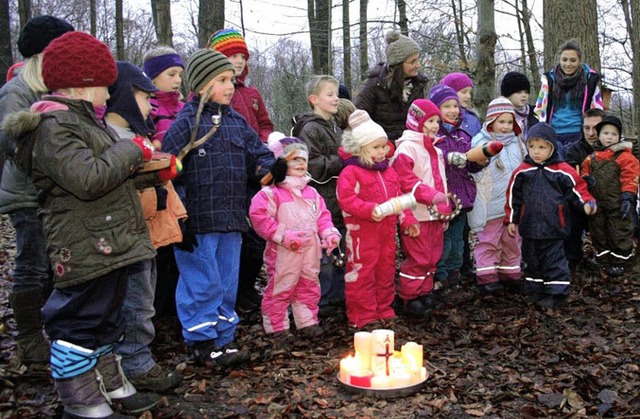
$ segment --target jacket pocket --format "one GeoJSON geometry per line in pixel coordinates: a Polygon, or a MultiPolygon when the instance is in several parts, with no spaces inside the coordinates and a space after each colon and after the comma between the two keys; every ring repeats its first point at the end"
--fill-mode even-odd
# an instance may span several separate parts
{"type": "Polygon", "coordinates": [[[106,255],[118,255],[128,252],[133,246],[135,241],[134,237],[129,231],[129,215],[127,211],[123,210],[119,210],[108,213],[91,217],[84,220],[84,224],[89,234],[89,239],[96,252],[106,255]]]}

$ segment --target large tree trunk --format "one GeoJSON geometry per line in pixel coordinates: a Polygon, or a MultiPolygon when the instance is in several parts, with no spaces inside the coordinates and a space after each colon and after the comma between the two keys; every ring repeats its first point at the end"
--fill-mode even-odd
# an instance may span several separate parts
{"type": "Polygon", "coordinates": [[[9,0],[1,0],[0,3],[0,76],[0,84],[4,84],[6,78],[4,76],[13,62],[12,51],[12,45],[10,27],[9,0]]]}
{"type": "Polygon", "coordinates": [[[537,56],[534,44],[531,27],[531,12],[528,6],[527,0],[522,0],[521,16],[525,34],[527,47],[527,53],[529,60],[529,65],[531,72],[533,84],[531,91],[532,96],[536,94],[539,91],[541,82],[537,60],[537,56]]]}
{"type": "Polygon", "coordinates": [[[18,0],[18,11],[20,28],[23,28],[26,23],[31,17],[31,0],[18,0]]]}
{"type": "Polygon", "coordinates": [[[210,36],[216,31],[224,28],[225,24],[225,9],[224,0],[200,0],[199,4],[198,21],[198,42],[200,47],[204,47],[208,42],[210,36]]]}
{"type": "Polygon", "coordinates": [[[495,0],[478,0],[477,4],[478,10],[477,60],[476,77],[476,93],[474,103],[480,115],[484,117],[488,104],[495,95],[495,48],[497,40],[497,35],[495,29],[495,19],[494,14],[495,0]]]}
{"type": "Polygon", "coordinates": [[[352,84],[351,59],[351,47],[350,24],[349,0],[343,0],[343,8],[342,6],[343,17],[342,21],[343,27],[343,83],[351,92],[352,84]]]}
{"type": "Polygon", "coordinates": [[[570,39],[577,39],[583,51],[583,62],[599,72],[601,68],[599,50],[598,38],[597,7],[596,0],[552,0],[544,0],[543,5],[544,49],[544,63],[545,69],[550,69],[558,63],[558,47],[564,42],[570,39]]]}
{"type": "Polygon", "coordinates": [[[313,68],[315,74],[331,74],[330,49],[331,13],[331,0],[307,0],[308,8],[308,17],[310,32],[310,39],[312,54],[313,68]]]}
{"type": "MultiPolygon", "coordinates": [[[[621,4],[623,8],[628,36],[631,41],[632,53],[632,76],[633,98],[633,111],[631,125],[634,131],[632,134],[638,135],[638,125],[640,122],[640,35],[639,31],[640,23],[640,2],[636,0],[632,0],[630,5],[628,0],[621,0],[621,4]]],[[[638,138],[635,143],[638,143],[638,138]]]]}
{"type": "Polygon", "coordinates": [[[408,30],[408,20],[406,12],[406,4],[405,0],[396,0],[396,2],[399,14],[399,23],[400,31],[403,35],[407,36],[409,35],[408,30]]]}
{"type": "Polygon", "coordinates": [[[116,60],[125,60],[124,34],[123,8],[123,0],[115,0],[115,17],[116,39],[116,60]]]}
{"type": "Polygon", "coordinates": [[[359,34],[360,56],[360,80],[366,80],[368,73],[369,68],[368,59],[368,48],[367,25],[368,18],[367,13],[368,0],[360,0],[360,11],[359,34]]]}
{"type": "Polygon", "coordinates": [[[159,44],[173,47],[173,38],[171,14],[171,4],[170,0],[152,0],[151,2],[153,19],[157,40],[159,44]]]}

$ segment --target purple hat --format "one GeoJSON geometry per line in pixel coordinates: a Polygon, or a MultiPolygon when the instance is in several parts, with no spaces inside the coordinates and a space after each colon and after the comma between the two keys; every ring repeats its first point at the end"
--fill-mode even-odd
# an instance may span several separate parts
{"type": "Polygon", "coordinates": [[[445,76],[440,82],[440,84],[448,86],[455,90],[457,92],[467,87],[474,87],[474,83],[468,75],[460,72],[452,73],[445,76]]]}
{"type": "Polygon", "coordinates": [[[445,102],[450,99],[454,99],[459,105],[459,100],[456,91],[450,87],[445,85],[440,84],[433,87],[429,92],[428,99],[434,103],[438,108],[445,102]]]}

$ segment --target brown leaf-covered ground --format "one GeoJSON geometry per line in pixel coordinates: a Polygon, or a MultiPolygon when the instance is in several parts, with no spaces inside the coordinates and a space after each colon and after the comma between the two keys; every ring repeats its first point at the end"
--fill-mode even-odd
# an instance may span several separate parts
{"type": "MultiPolygon", "coordinates": [[[[418,417],[458,418],[469,417],[514,418],[640,417],[640,274],[630,274],[615,280],[601,279],[597,273],[582,270],[576,275],[572,294],[566,306],[556,310],[543,310],[527,304],[522,297],[515,295],[484,297],[478,294],[469,279],[457,290],[440,295],[445,306],[425,322],[399,317],[395,324],[396,348],[410,340],[424,345],[429,378],[423,389],[407,397],[391,399],[375,398],[345,391],[336,380],[339,360],[353,351],[352,335],[341,309],[322,321],[327,335],[313,342],[299,338],[288,350],[275,350],[262,330],[258,314],[243,318],[237,334],[238,341],[252,352],[251,362],[244,368],[230,371],[213,371],[197,367],[190,362],[180,338],[180,327],[175,319],[165,318],[157,321],[157,337],[153,348],[160,364],[181,371],[185,377],[180,387],[165,395],[165,405],[154,411],[145,413],[143,418],[265,418],[269,417],[354,418],[379,417],[395,418],[418,417]]],[[[58,417],[61,412],[48,374],[35,374],[13,364],[13,319],[7,301],[12,256],[15,250],[12,232],[5,218],[0,218],[0,337],[0,417],[58,417]]]]}

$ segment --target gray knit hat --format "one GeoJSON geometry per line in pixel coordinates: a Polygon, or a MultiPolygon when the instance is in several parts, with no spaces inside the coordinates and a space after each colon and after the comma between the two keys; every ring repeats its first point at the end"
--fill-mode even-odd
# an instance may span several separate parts
{"type": "Polygon", "coordinates": [[[417,53],[420,53],[420,47],[416,42],[396,31],[392,31],[387,34],[385,38],[387,44],[386,51],[387,63],[390,65],[394,65],[402,63],[410,56],[417,53]]]}
{"type": "Polygon", "coordinates": [[[190,56],[185,67],[187,86],[191,91],[197,94],[215,77],[225,71],[231,70],[233,72],[234,69],[232,64],[225,55],[217,51],[206,49],[199,49],[190,56]]]}

